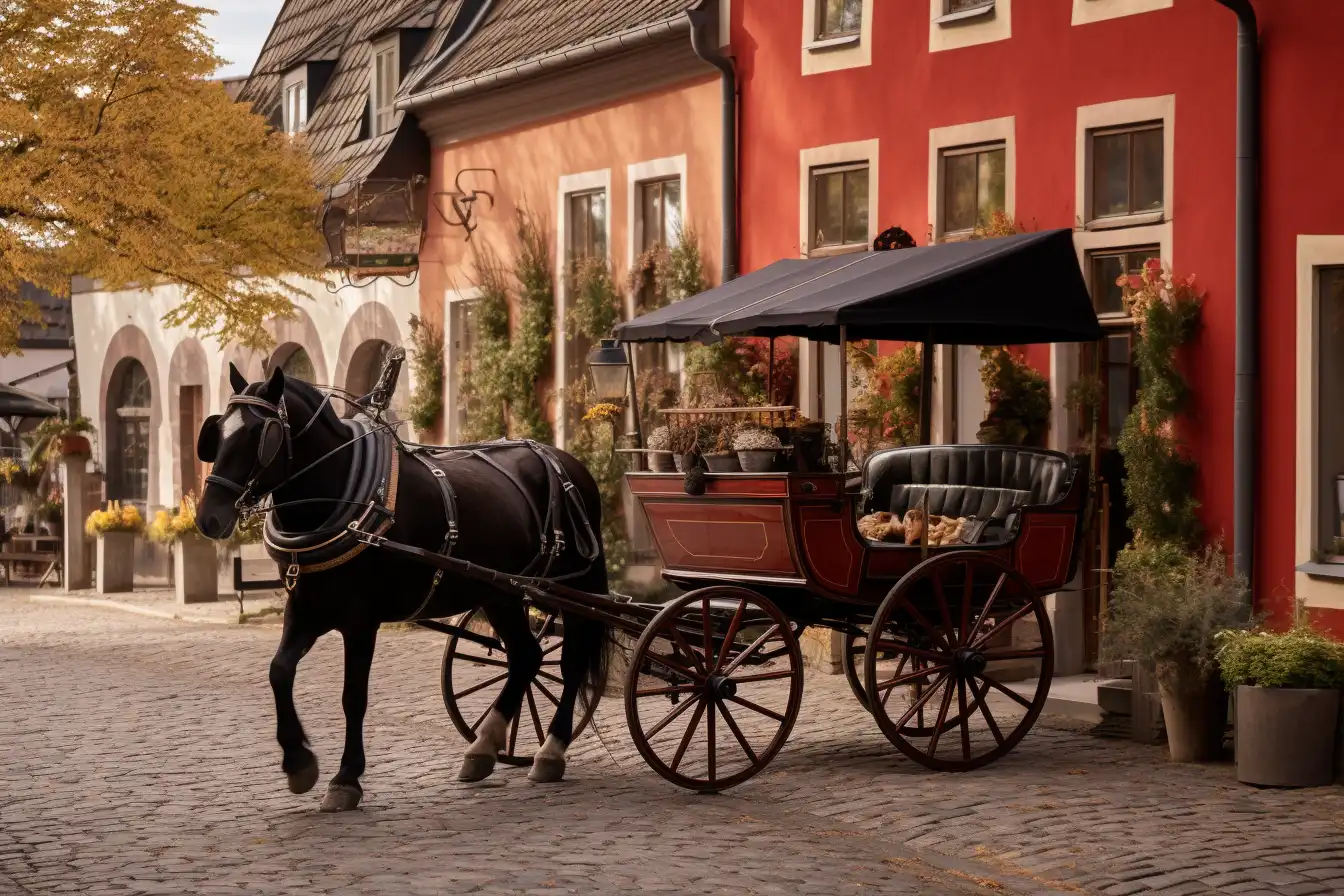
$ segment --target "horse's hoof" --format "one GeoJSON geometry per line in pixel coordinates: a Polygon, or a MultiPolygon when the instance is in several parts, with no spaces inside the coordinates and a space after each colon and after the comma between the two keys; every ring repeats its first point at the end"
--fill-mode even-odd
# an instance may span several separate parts
{"type": "Polygon", "coordinates": [[[357,786],[331,784],[320,806],[320,811],[325,813],[349,811],[357,808],[362,798],[362,790],[357,786]]]}
{"type": "Polygon", "coordinates": [[[531,782],[541,784],[556,783],[562,781],[566,767],[566,760],[562,758],[535,756],[528,777],[531,782]]]}
{"type": "Polygon", "coordinates": [[[319,767],[316,757],[310,755],[308,764],[296,771],[286,773],[289,791],[295,794],[304,794],[310,791],[315,785],[319,777],[319,767]]]}
{"type": "Polygon", "coordinates": [[[461,782],[478,782],[487,778],[493,773],[496,763],[495,755],[465,754],[457,779],[461,782]]]}

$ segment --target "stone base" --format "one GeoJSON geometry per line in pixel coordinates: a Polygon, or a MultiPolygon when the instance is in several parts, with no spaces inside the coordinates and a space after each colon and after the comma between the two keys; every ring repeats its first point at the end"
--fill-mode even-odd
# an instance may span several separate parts
{"type": "Polygon", "coordinates": [[[828,674],[843,674],[843,666],[844,636],[838,632],[820,627],[805,629],[800,639],[800,647],[806,666],[828,674]]]}
{"type": "Polygon", "coordinates": [[[136,536],[131,533],[118,532],[104,534],[97,539],[96,552],[96,591],[100,594],[125,593],[133,590],[134,578],[134,552],[136,544],[136,536]]]}
{"type": "Polygon", "coordinates": [[[174,580],[177,602],[183,604],[213,602],[218,599],[218,558],[215,544],[202,538],[188,537],[180,540],[173,546],[174,580]]]}

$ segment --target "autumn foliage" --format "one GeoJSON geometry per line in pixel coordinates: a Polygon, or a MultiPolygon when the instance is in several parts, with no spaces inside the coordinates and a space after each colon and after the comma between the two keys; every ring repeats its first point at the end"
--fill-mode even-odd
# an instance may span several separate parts
{"type": "Polygon", "coordinates": [[[26,280],[57,294],[67,293],[72,275],[91,277],[108,289],[171,282],[184,287],[184,301],[165,321],[249,344],[265,343],[264,320],[293,313],[291,300],[304,295],[287,276],[321,277],[321,249],[314,221],[320,198],[303,145],[275,132],[246,105],[233,102],[210,76],[220,65],[201,26],[206,11],[176,0],[0,0],[0,352],[13,348],[19,322],[37,319],[36,310],[17,299],[19,283],[26,280]]]}

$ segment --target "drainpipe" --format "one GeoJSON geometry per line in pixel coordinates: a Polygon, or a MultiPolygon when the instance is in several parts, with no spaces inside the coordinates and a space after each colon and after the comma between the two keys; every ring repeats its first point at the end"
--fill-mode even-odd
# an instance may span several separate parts
{"type": "Polygon", "coordinates": [[[713,18],[703,6],[686,10],[691,26],[692,47],[698,57],[721,71],[722,97],[722,148],[721,153],[722,175],[722,281],[726,282],[736,278],[738,271],[737,242],[737,87],[733,63],[721,53],[707,35],[713,18]]]}
{"type": "Polygon", "coordinates": [[[1247,579],[1246,601],[1252,601],[1251,582],[1255,551],[1256,511],[1258,350],[1257,333],[1258,323],[1260,250],[1258,176],[1261,125],[1260,118],[1261,93],[1257,19],[1251,0],[1215,0],[1238,16],[1237,91],[1236,249],[1236,336],[1234,429],[1234,571],[1247,579]]]}

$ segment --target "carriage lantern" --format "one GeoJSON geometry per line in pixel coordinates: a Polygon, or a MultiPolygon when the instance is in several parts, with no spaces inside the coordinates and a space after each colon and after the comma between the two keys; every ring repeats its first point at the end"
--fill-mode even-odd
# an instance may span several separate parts
{"type": "Polygon", "coordinates": [[[323,207],[322,227],[330,259],[328,266],[346,271],[351,278],[413,274],[418,269],[424,226],[425,178],[417,177],[409,180],[386,180],[368,179],[338,185],[332,188],[323,207]]]}

